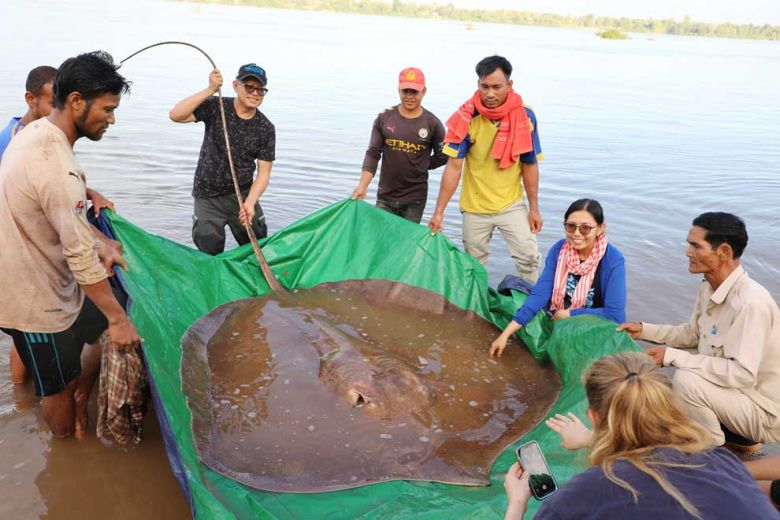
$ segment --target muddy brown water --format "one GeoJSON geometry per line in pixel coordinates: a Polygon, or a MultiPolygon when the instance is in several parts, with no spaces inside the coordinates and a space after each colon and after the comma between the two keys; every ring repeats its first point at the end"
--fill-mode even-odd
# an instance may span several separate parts
{"type": "Polygon", "coordinates": [[[0,371],[4,374],[0,386],[0,428],[0,519],[9,520],[41,518],[55,520],[66,519],[100,519],[135,520],[139,518],[173,520],[191,518],[189,506],[168,465],[156,416],[153,410],[146,416],[144,441],[138,446],[126,448],[104,446],[94,435],[96,413],[94,394],[90,407],[90,435],[83,439],[53,439],[40,415],[39,399],[35,397],[32,382],[13,388],[6,378],[9,342],[7,336],[0,336],[0,371]]]}
{"type": "Polygon", "coordinates": [[[287,295],[240,300],[221,306],[199,320],[183,338],[182,380],[194,418],[193,424],[198,451],[204,462],[215,470],[251,486],[272,491],[303,492],[329,491],[397,479],[434,481],[467,485],[488,485],[491,465],[502,450],[538,424],[558,397],[561,381],[550,366],[540,366],[525,349],[513,347],[499,361],[489,360],[485,349],[497,332],[495,326],[471,312],[457,308],[432,292],[383,280],[366,280],[324,285],[287,295]]]}

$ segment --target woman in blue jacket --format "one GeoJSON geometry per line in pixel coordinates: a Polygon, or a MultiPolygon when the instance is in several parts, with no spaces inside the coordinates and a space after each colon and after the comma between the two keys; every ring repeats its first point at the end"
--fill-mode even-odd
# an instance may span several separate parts
{"type": "Polygon", "coordinates": [[[607,241],[602,206],[594,199],[579,199],[571,204],[565,214],[564,223],[566,238],[556,243],[548,253],[542,274],[525,302],[501,334],[490,346],[490,357],[501,355],[510,337],[526,324],[542,309],[550,309],[553,319],[561,319],[584,314],[593,314],[621,324],[625,321],[626,287],[625,261],[621,252],[607,241]]]}

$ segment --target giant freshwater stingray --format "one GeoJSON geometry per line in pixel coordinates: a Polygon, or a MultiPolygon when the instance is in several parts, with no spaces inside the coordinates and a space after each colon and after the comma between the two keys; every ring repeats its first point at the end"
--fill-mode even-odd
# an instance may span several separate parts
{"type": "Polygon", "coordinates": [[[560,381],[551,366],[540,366],[522,346],[511,343],[499,361],[490,360],[486,350],[499,331],[491,324],[472,312],[456,307],[436,293],[386,280],[364,280],[325,284],[290,294],[234,301],[219,307],[197,321],[183,336],[182,382],[191,412],[196,448],[203,462],[215,471],[254,488],[279,492],[324,492],[401,479],[465,485],[488,485],[490,468],[500,452],[538,424],[544,417],[560,392],[560,381]]]}

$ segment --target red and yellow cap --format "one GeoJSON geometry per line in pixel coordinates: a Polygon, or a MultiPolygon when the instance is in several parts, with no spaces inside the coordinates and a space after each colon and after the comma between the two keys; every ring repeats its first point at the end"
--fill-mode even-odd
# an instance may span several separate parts
{"type": "Polygon", "coordinates": [[[399,75],[399,90],[410,89],[421,91],[425,88],[425,77],[423,73],[419,68],[413,67],[409,67],[402,70],[399,75]]]}

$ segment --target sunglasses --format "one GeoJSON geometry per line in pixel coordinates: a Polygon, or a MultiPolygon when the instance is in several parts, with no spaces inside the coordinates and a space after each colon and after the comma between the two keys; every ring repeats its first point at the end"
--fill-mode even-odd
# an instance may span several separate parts
{"type": "Polygon", "coordinates": [[[578,228],[581,235],[586,236],[590,234],[595,227],[590,225],[584,224],[576,225],[578,224],[568,222],[564,222],[564,227],[565,231],[569,234],[574,234],[578,228]]]}
{"type": "Polygon", "coordinates": [[[402,88],[401,93],[406,96],[416,96],[420,94],[420,91],[412,89],[403,89],[402,88]]]}
{"type": "Polygon", "coordinates": [[[240,82],[243,86],[245,90],[248,94],[252,94],[257,92],[259,96],[263,96],[267,94],[268,89],[264,87],[255,86],[247,83],[240,82]]]}

